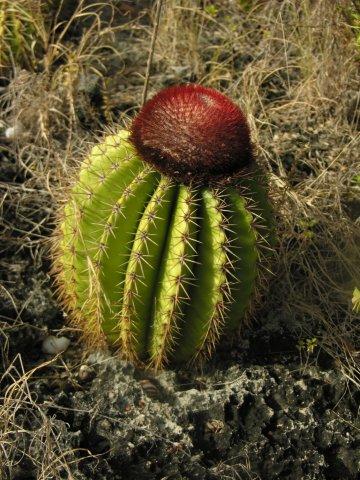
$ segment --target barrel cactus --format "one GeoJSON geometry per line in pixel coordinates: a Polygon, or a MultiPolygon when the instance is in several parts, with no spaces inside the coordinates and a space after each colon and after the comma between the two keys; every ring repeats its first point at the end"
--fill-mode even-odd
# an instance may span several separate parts
{"type": "Polygon", "coordinates": [[[220,338],[237,330],[250,308],[256,291],[262,263],[274,238],[272,214],[264,176],[255,162],[249,127],[242,111],[226,97],[215,90],[196,85],[168,87],[145,104],[128,131],[123,130],[106,137],[103,142],[95,146],[82,164],[64,205],[56,237],[54,262],[59,292],[64,306],[75,325],[81,329],[88,344],[109,344],[118,349],[125,358],[158,368],[169,362],[185,362],[209,356],[220,338]]]}

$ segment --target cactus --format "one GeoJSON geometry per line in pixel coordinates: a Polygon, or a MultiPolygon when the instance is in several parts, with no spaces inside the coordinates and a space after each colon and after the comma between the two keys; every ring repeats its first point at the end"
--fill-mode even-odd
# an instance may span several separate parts
{"type": "Polygon", "coordinates": [[[106,137],[103,142],[95,146],[81,166],[77,179],[66,200],[56,238],[54,263],[61,298],[75,325],[81,328],[88,344],[112,344],[126,358],[158,368],[169,362],[184,362],[209,356],[222,335],[230,335],[242,324],[254,296],[261,269],[260,257],[266,257],[266,248],[271,247],[274,239],[273,221],[264,177],[254,160],[249,128],[242,111],[228,99],[215,90],[195,85],[166,88],[146,104],[135,119],[129,132],[124,130],[106,137]]]}
{"type": "Polygon", "coordinates": [[[35,61],[35,51],[39,45],[44,43],[43,37],[44,33],[44,20],[40,3],[32,0],[19,0],[15,1],[7,0],[0,1],[0,67],[10,67],[14,62],[19,64],[24,67],[34,67],[35,61]]]}

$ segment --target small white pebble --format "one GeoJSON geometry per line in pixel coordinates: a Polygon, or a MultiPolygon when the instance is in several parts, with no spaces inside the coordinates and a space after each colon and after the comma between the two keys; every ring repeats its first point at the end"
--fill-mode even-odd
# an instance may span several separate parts
{"type": "Polygon", "coordinates": [[[5,130],[4,134],[7,139],[12,140],[16,139],[17,137],[21,135],[23,131],[23,125],[22,127],[21,123],[15,123],[12,127],[9,127],[5,130]]]}
{"type": "Polygon", "coordinates": [[[78,372],[78,376],[79,380],[84,381],[91,380],[96,374],[94,368],[91,367],[87,365],[81,365],[78,372]]]}
{"type": "Polygon", "coordinates": [[[42,351],[47,354],[56,354],[64,351],[68,348],[70,344],[70,340],[68,338],[64,337],[57,337],[50,335],[43,340],[42,345],[42,351]]]}

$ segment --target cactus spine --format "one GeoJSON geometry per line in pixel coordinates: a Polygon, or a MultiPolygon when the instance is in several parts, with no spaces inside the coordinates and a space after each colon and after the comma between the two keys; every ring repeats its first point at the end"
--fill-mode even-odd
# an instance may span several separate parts
{"type": "Polygon", "coordinates": [[[55,263],[60,295],[75,324],[83,330],[88,343],[109,343],[117,348],[126,358],[159,368],[170,361],[181,362],[210,355],[222,334],[237,329],[248,309],[259,273],[260,244],[272,241],[272,216],[261,174],[255,166],[234,183],[199,184],[192,178],[185,183],[159,172],[140,157],[128,132],[121,131],[95,146],[81,167],[78,178],[68,197],[58,231],[55,263]],[[263,224],[258,226],[255,217],[261,218],[263,224]]]}

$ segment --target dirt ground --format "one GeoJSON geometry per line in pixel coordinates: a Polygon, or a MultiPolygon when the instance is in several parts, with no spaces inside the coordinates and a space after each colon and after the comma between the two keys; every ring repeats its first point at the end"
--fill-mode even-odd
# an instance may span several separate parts
{"type": "MultiPolygon", "coordinates": [[[[276,211],[279,240],[268,288],[253,315],[253,324],[243,329],[240,338],[227,339],[208,363],[200,369],[170,369],[157,373],[136,368],[109,351],[84,351],[79,332],[69,326],[54,294],[49,243],[62,195],[83,155],[106,129],[128,124],[141,103],[150,45],[154,30],[156,2],[114,1],[105,6],[87,2],[53,2],[42,14],[32,8],[36,28],[21,30],[29,48],[1,59],[0,168],[1,210],[0,309],[0,480],[86,479],[168,479],[355,480],[360,477],[359,372],[360,322],[351,302],[353,288],[360,285],[360,245],[359,126],[358,23],[360,14],[355,1],[331,2],[324,0],[213,1],[167,0],[163,4],[150,75],[148,98],[164,86],[193,81],[224,91],[248,113],[258,158],[267,170],[276,211]],[[69,349],[57,355],[44,354],[43,341],[50,335],[69,338],[69,349]]],[[[22,9],[29,7],[29,1],[18,1],[22,9]]],[[[17,13],[23,23],[29,17],[17,13]]]]}

